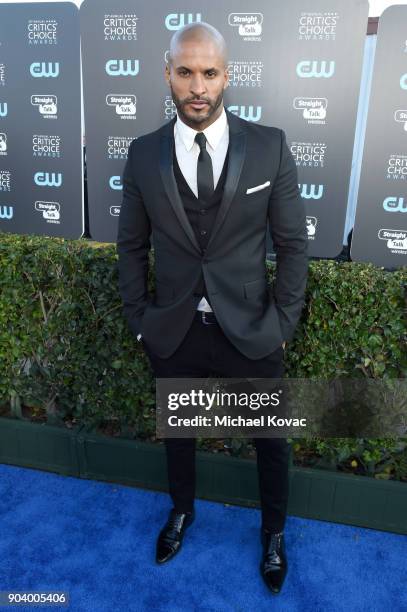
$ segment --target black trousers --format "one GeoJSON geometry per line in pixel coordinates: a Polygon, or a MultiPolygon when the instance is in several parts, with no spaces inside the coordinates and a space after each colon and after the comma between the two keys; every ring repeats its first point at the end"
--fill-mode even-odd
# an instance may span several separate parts
{"type": "MultiPolygon", "coordinates": [[[[251,360],[238,351],[223,333],[218,323],[206,325],[202,320],[201,313],[197,313],[190,328],[181,344],[171,357],[163,359],[153,355],[144,341],[143,343],[156,378],[204,378],[215,374],[225,378],[255,377],[262,378],[282,378],[284,373],[284,349],[281,347],[263,359],[251,360]]],[[[284,530],[289,490],[288,473],[290,446],[285,438],[253,438],[257,454],[257,465],[262,517],[262,527],[276,533],[284,530]]],[[[193,510],[195,494],[195,458],[196,438],[165,438],[169,490],[175,509],[180,512],[187,512],[193,510]]]]}

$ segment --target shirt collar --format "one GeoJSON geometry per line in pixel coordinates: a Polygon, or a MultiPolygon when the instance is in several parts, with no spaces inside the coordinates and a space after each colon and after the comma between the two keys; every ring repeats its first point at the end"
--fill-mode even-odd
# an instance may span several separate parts
{"type": "MultiPolygon", "coordinates": [[[[224,107],[223,106],[221,115],[209,126],[203,131],[208,143],[212,149],[216,149],[222,137],[227,126],[227,119],[224,107]]],[[[183,122],[177,112],[177,118],[174,127],[188,152],[192,148],[197,130],[190,127],[183,122]]]]}

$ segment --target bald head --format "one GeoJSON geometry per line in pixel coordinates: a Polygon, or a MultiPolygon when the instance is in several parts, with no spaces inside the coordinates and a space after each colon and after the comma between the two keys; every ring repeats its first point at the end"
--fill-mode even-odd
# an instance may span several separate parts
{"type": "Polygon", "coordinates": [[[221,33],[211,25],[205,22],[199,22],[186,25],[175,32],[171,39],[168,59],[168,63],[172,65],[173,59],[179,54],[182,43],[199,43],[210,44],[215,48],[224,67],[227,67],[227,50],[226,43],[221,33]]]}
{"type": "Polygon", "coordinates": [[[168,61],[165,68],[165,77],[170,88],[173,101],[177,109],[178,115],[186,124],[198,131],[202,131],[219,117],[223,108],[223,91],[228,86],[229,78],[227,62],[226,45],[224,38],[213,26],[204,22],[200,22],[187,25],[175,32],[171,40],[168,61]]]}

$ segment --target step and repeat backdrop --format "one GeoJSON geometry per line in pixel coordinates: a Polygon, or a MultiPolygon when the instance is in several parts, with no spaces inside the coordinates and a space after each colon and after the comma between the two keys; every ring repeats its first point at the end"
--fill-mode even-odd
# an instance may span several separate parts
{"type": "Polygon", "coordinates": [[[398,5],[387,8],[380,19],[365,141],[362,168],[351,251],[353,260],[369,262],[389,268],[406,265],[407,245],[407,6],[398,5]]]}
{"type": "Polygon", "coordinates": [[[18,4],[0,4],[0,231],[71,238],[80,237],[84,231],[83,214],[83,165],[81,125],[80,52],[79,11],[73,3],[22,3],[18,4]]]}
{"type": "MultiPolygon", "coordinates": [[[[157,128],[174,117],[175,109],[164,75],[171,35],[184,24],[203,21],[213,24],[223,35],[228,46],[230,87],[225,91],[224,106],[245,120],[283,128],[298,168],[299,187],[306,206],[310,256],[335,257],[341,252],[349,188],[364,45],[368,15],[368,0],[291,0],[288,4],[259,0],[249,13],[247,3],[241,0],[200,3],[194,0],[175,5],[168,0],[84,0],[79,12],[72,3],[0,4],[0,231],[78,238],[84,232],[81,120],[80,55],[81,50],[90,236],[95,240],[115,243],[122,195],[122,176],[130,141],[157,128]]],[[[352,251],[353,258],[391,267],[404,265],[407,234],[402,214],[407,210],[406,198],[407,78],[406,5],[388,8],[381,18],[352,251]]]]}
{"type": "Polygon", "coordinates": [[[298,165],[300,189],[306,205],[311,256],[334,257],[341,253],[349,185],[368,6],[366,0],[291,0],[288,4],[259,0],[249,13],[246,0],[205,3],[193,0],[175,5],[171,0],[153,0],[149,2],[126,0],[115,1],[113,11],[111,0],[85,0],[80,9],[88,178],[89,217],[92,237],[103,242],[116,240],[121,194],[121,177],[128,146],[132,139],[155,129],[174,116],[175,108],[163,75],[170,39],[177,29],[188,23],[202,21],[212,24],[222,33],[228,45],[230,86],[225,92],[224,105],[232,112],[247,120],[285,129],[288,144],[298,165]]]}

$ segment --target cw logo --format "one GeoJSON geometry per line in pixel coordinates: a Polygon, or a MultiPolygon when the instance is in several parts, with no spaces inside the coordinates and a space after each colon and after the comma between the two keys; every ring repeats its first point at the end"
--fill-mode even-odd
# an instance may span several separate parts
{"type": "Polygon", "coordinates": [[[333,76],[335,69],[335,61],[329,61],[329,70],[327,73],[327,61],[323,60],[320,63],[316,60],[303,60],[297,64],[296,71],[298,77],[303,78],[329,78],[333,76]]]}
{"type": "Polygon", "coordinates": [[[113,76],[136,76],[139,72],[139,60],[133,59],[121,60],[111,59],[106,62],[105,70],[108,75],[113,76]]]}
{"type": "Polygon", "coordinates": [[[243,119],[250,121],[256,122],[261,119],[262,110],[262,106],[253,107],[255,106],[241,106],[233,105],[228,107],[229,111],[243,119]],[[256,115],[254,110],[256,107],[256,115]]]}
{"type": "Polygon", "coordinates": [[[403,212],[403,213],[407,212],[407,202],[405,205],[403,196],[399,198],[393,197],[387,197],[383,202],[383,207],[385,211],[390,212],[403,212]]]}
{"type": "Polygon", "coordinates": [[[109,184],[110,188],[114,190],[118,190],[122,189],[121,178],[120,176],[111,176],[109,180],[109,184]]]}
{"type": "Polygon", "coordinates": [[[168,14],[165,19],[165,25],[167,29],[171,31],[179,29],[188,23],[189,24],[196,22],[201,22],[201,13],[197,13],[194,20],[194,15],[191,13],[186,14],[184,13],[178,14],[174,13],[172,14],[168,14]]]}
{"type": "Polygon", "coordinates": [[[406,90],[407,90],[407,73],[403,75],[402,75],[400,79],[400,85],[401,89],[406,90]]]}
{"type": "Polygon", "coordinates": [[[2,103],[0,103],[0,117],[6,117],[8,113],[8,106],[6,102],[2,103]]]}
{"type": "Polygon", "coordinates": [[[35,184],[41,186],[60,187],[62,183],[62,174],[60,173],[37,172],[34,176],[34,180],[35,184]]]}
{"type": "Polygon", "coordinates": [[[302,198],[307,199],[319,199],[322,197],[324,189],[324,185],[318,185],[318,192],[316,192],[316,185],[312,184],[308,185],[309,184],[298,184],[302,198]]]}
{"type": "Polygon", "coordinates": [[[3,205],[1,206],[0,207],[0,219],[12,219],[13,217],[13,207],[11,206],[3,205]]]}
{"type": "Polygon", "coordinates": [[[48,62],[48,69],[46,62],[35,62],[30,65],[30,74],[34,77],[51,77],[55,78],[55,77],[59,76],[59,62],[48,62]]]}

